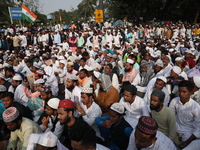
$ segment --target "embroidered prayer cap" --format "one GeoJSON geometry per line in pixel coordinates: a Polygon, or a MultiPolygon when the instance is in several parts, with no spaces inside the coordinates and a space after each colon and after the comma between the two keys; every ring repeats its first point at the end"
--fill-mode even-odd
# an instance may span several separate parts
{"type": "Polygon", "coordinates": [[[5,122],[11,122],[15,120],[20,114],[20,112],[14,107],[10,107],[8,108],[4,111],[2,116],[3,116],[4,123],[5,122]]]}
{"type": "Polygon", "coordinates": [[[57,109],[60,101],[58,98],[52,98],[47,102],[48,106],[49,106],[54,109],[57,109]]]}
{"type": "Polygon", "coordinates": [[[187,53],[193,54],[192,53],[192,51],[188,49],[184,52],[187,53]]]}
{"type": "Polygon", "coordinates": [[[112,110],[120,114],[124,114],[124,106],[122,104],[118,103],[113,103],[110,108],[112,110]]]}
{"type": "Polygon", "coordinates": [[[72,62],[68,62],[67,65],[72,66],[74,66],[74,63],[72,62]]]}
{"type": "Polygon", "coordinates": [[[44,72],[42,70],[38,70],[34,73],[40,75],[44,75],[44,72]]]}
{"type": "Polygon", "coordinates": [[[49,86],[43,85],[40,90],[42,92],[51,92],[51,87],[49,86]]]}
{"type": "Polygon", "coordinates": [[[130,64],[134,64],[134,61],[133,60],[128,58],[126,62],[130,64]]]}
{"type": "Polygon", "coordinates": [[[158,125],[156,121],[152,118],[147,116],[144,116],[140,117],[136,128],[142,133],[148,135],[154,135],[156,134],[158,129],[158,125]]]}
{"type": "Polygon", "coordinates": [[[81,93],[84,94],[93,94],[93,88],[82,88],[82,89],[81,93]]]}
{"type": "Polygon", "coordinates": [[[199,88],[200,88],[200,76],[194,76],[193,79],[195,85],[199,88]]]}
{"type": "Polygon", "coordinates": [[[165,94],[162,90],[158,89],[154,89],[151,94],[151,96],[156,96],[157,97],[162,101],[164,101],[165,95],[165,94]]]}
{"type": "Polygon", "coordinates": [[[39,79],[35,81],[34,80],[34,84],[35,84],[42,83],[40,84],[45,83],[44,79],[39,79]]]}
{"type": "Polygon", "coordinates": [[[0,92],[6,92],[7,90],[5,86],[4,85],[0,85],[0,92]]]}
{"type": "Polygon", "coordinates": [[[66,61],[64,60],[60,60],[59,63],[61,63],[65,65],[66,63],[66,61]]]}
{"type": "Polygon", "coordinates": [[[34,67],[39,69],[41,67],[37,64],[32,65],[34,66],[34,67]]]}
{"type": "Polygon", "coordinates": [[[98,79],[101,75],[101,73],[97,71],[94,71],[93,73],[96,78],[98,79]]]}
{"type": "Polygon", "coordinates": [[[45,147],[55,147],[57,144],[58,139],[56,135],[50,131],[46,132],[40,135],[40,136],[37,143],[38,144],[45,147]]]}
{"type": "Polygon", "coordinates": [[[175,65],[172,69],[174,72],[175,73],[178,75],[180,75],[182,71],[180,67],[176,66],[175,65]]]}
{"type": "Polygon", "coordinates": [[[58,107],[61,107],[74,109],[75,107],[75,103],[72,101],[68,99],[63,99],[65,100],[60,100],[59,103],[58,107]]]}
{"type": "Polygon", "coordinates": [[[21,81],[22,79],[20,75],[15,75],[12,79],[17,81],[21,81]]]}
{"type": "Polygon", "coordinates": [[[183,59],[182,57],[177,57],[175,60],[175,61],[179,61],[183,59]]]}
{"type": "Polygon", "coordinates": [[[127,48],[130,50],[134,50],[133,49],[131,46],[127,48]]]}
{"type": "Polygon", "coordinates": [[[160,59],[158,59],[155,64],[156,65],[161,66],[159,67],[163,67],[164,66],[162,60],[160,59]]]}
{"type": "Polygon", "coordinates": [[[148,53],[144,53],[143,56],[145,57],[146,56],[150,56],[150,53],[146,52],[148,53]]]}
{"type": "Polygon", "coordinates": [[[0,73],[0,78],[4,79],[5,77],[6,76],[2,73],[0,73]]]}
{"type": "Polygon", "coordinates": [[[159,79],[166,83],[167,83],[167,81],[166,77],[162,76],[160,76],[156,78],[159,79]]]}
{"type": "Polygon", "coordinates": [[[72,74],[71,74],[66,78],[69,79],[74,80],[78,80],[78,77],[76,75],[72,74]]]}

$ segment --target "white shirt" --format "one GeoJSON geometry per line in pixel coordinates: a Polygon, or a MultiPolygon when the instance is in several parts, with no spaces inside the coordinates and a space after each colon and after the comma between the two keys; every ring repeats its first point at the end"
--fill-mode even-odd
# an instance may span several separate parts
{"type": "Polygon", "coordinates": [[[124,101],[124,97],[121,98],[120,102],[124,107],[126,109],[124,118],[134,129],[138,122],[138,119],[142,116],[149,116],[148,108],[146,102],[141,98],[137,96],[136,95],[134,102],[131,104],[127,102],[124,101]]]}
{"type": "MultiPolygon", "coordinates": [[[[157,131],[156,136],[157,139],[154,144],[153,144],[146,148],[142,148],[141,150],[177,150],[175,146],[171,140],[161,132],[159,131],[157,131]]],[[[135,141],[135,131],[134,129],[130,136],[129,140],[129,144],[127,150],[137,150],[136,144],[135,141]]]]}
{"type": "Polygon", "coordinates": [[[180,101],[180,97],[177,97],[173,99],[172,100],[169,107],[175,112],[176,118],[177,131],[178,131],[180,135],[183,139],[183,141],[187,140],[193,133],[199,140],[200,136],[200,107],[198,103],[192,99],[190,97],[190,100],[184,104],[180,101]]]}
{"type": "Polygon", "coordinates": [[[102,112],[100,107],[94,102],[92,102],[92,105],[88,108],[82,103],[81,102],[81,107],[82,107],[86,114],[87,115],[82,116],[83,120],[89,124],[87,125],[89,125],[96,131],[96,135],[99,136],[100,136],[100,133],[98,128],[96,124],[95,125],[95,120],[97,117],[101,117],[102,112]]]}
{"type": "Polygon", "coordinates": [[[56,77],[54,76],[56,75],[53,75],[49,77],[46,76],[46,80],[45,85],[50,86],[52,91],[52,94],[55,96],[57,96],[58,92],[58,82],[56,77]]]}
{"type": "Polygon", "coordinates": [[[27,106],[28,99],[29,99],[26,95],[24,91],[25,87],[25,86],[21,84],[19,85],[18,86],[15,91],[14,93],[14,97],[15,101],[19,102],[20,103],[25,106],[27,106]]]}
{"type": "Polygon", "coordinates": [[[102,145],[98,144],[96,144],[96,150],[110,150],[110,149],[102,145]]]}
{"type": "Polygon", "coordinates": [[[22,38],[21,45],[22,46],[26,47],[27,45],[27,40],[25,35],[19,35],[20,38],[22,38]]]}
{"type": "Polygon", "coordinates": [[[69,99],[73,101],[74,103],[74,96],[77,96],[79,100],[80,104],[81,102],[81,89],[79,87],[75,86],[73,90],[72,91],[71,93],[66,87],[65,92],[65,99],[69,99]]]}

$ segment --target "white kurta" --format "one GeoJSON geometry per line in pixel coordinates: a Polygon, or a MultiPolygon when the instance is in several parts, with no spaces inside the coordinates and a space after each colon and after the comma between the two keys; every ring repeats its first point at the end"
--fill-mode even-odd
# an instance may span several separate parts
{"type": "MultiPolygon", "coordinates": [[[[159,131],[157,131],[156,136],[157,139],[155,143],[146,148],[142,148],[141,150],[177,150],[175,146],[171,140],[161,132],[159,131]]],[[[130,136],[129,140],[129,144],[127,150],[137,150],[137,149],[135,141],[135,131],[134,129],[130,136]]]]}
{"type": "Polygon", "coordinates": [[[25,86],[21,84],[19,85],[18,86],[15,91],[14,96],[15,101],[19,102],[20,103],[25,106],[27,106],[28,99],[29,99],[26,95],[24,91],[25,87],[25,86]]]}
{"type": "Polygon", "coordinates": [[[69,99],[73,101],[74,103],[74,98],[76,95],[79,99],[79,102],[81,102],[81,89],[79,87],[75,86],[73,90],[72,91],[71,93],[66,87],[65,92],[65,99],[69,99]]]}
{"type": "Polygon", "coordinates": [[[180,100],[180,97],[177,97],[173,99],[172,100],[169,107],[175,112],[176,116],[176,122],[177,130],[182,138],[183,141],[186,141],[192,134],[196,136],[197,139],[190,143],[187,147],[188,150],[199,150],[200,148],[200,107],[198,103],[192,99],[190,97],[190,99],[187,103],[183,104],[182,103],[180,100]]]}
{"type": "Polygon", "coordinates": [[[137,96],[136,95],[134,102],[131,104],[127,102],[124,101],[124,97],[121,98],[120,102],[124,107],[126,109],[124,119],[125,117],[125,119],[134,129],[138,122],[138,119],[142,116],[149,116],[148,108],[146,102],[141,98],[137,96]]]}

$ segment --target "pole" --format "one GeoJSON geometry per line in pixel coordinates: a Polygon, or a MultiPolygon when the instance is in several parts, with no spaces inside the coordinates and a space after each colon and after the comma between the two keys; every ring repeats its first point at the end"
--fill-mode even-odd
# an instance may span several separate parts
{"type": "Polygon", "coordinates": [[[99,6],[100,10],[103,10],[103,0],[99,0],[99,6]]]}
{"type": "Polygon", "coordinates": [[[12,15],[11,17],[10,7],[8,7],[8,9],[11,21],[11,24],[13,24],[12,15]]]}

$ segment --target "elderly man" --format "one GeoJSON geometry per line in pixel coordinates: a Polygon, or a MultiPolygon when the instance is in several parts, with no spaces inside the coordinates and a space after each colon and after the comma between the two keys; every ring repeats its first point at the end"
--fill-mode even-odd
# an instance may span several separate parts
{"type": "Polygon", "coordinates": [[[124,74],[123,75],[122,82],[127,81],[129,81],[131,84],[138,73],[138,71],[134,68],[133,67],[134,61],[128,58],[126,63],[125,64],[124,74]]]}
{"type": "Polygon", "coordinates": [[[98,95],[95,94],[94,99],[94,100],[101,108],[103,112],[108,112],[110,106],[114,103],[119,101],[119,94],[117,90],[113,87],[109,76],[104,74],[103,74],[98,78],[100,87],[98,91],[98,95]]]}
{"type": "Polygon", "coordinates": [[[150,105],[150,102],[151,94],[153,90],[154,89],[158,89],[162,90],[165,94],[164,102],[164,106],[168,106],[168,105],[170,98],[169,93],[166,87],[167,80],[164,76],[161,76],[157,77],[156,79],[156,77],[151,80],[148,85],[147,88],[146,95],[145,93],[144,99],[147,103],[149,109],[150,105]]]}
{"type": "Polygon", "coordinates": [[[22,116],[18,110],[14,107],[11,107],[7,109],[3,112],[3,119],[8,129],[9,130],[11,131],[11,135],[9,141],[9,143],[7,149],[20,150],[26,150],[26,149],[28,145],[28,140],[31,134],[34,133],[40,133],[42,132],[40,128],[36,123],[32,121],[27,118],[22,117],[22,116]]]}
{"type": "Polygon", "coordinates": [[[176,129],[176,119],[175,114],[169,107],[163,106],[165,95],[166,94],[162,91],[158,89],[154,89],[152,93],[151,94],[150,104],[151,114],[152,118],[154,118],[158,124],[158,130],[160,131],[168,137],[176,144],[180,144],[179,140],[178,139],[178,135],[176,129]]]}
{"type": "Polygon", "coordinates": [[[200,107],[197,102],[196,102],[192,99],[189,97],[192,95],[194,86],[192,82],[188,81],[181,81],[178,86],[179,88],[179,97],[177,97],[173,99],[172,100],[169,107],[175,112],[176,116],[176,121],[177,131],[179,132],[180,136],[181,143],[179,144],[180,148],[184,150],[199,150],[200,148],[200,133],[199,135],[200,129],[200,118],[199,120],[200,112],[200,107]]]}
{"type": "Polygon", "coordinates": [[[135,130],[132,133],[129,140],[129,144],[127,150],[145,149],[152,150],[176,150],[176,148],[172,141],[166,136],[162,133],[163,132],[158,131],[158,125],[154,119],[149,117],[143,116],[139,118],[139,121],[137,125],[135,130]]]}
{"type": "Polygon", "coordinates": [[[149,83],[149,82],[155,75],[149,67],[148,69],[148,63],[146,62],[142,62],[140,66],[140,74],[139,72],[133,81],[132,84],[136,86],[137,90],[137,94],[141,97],[143,98],[146,91],[147,84],[149,83]]]}

